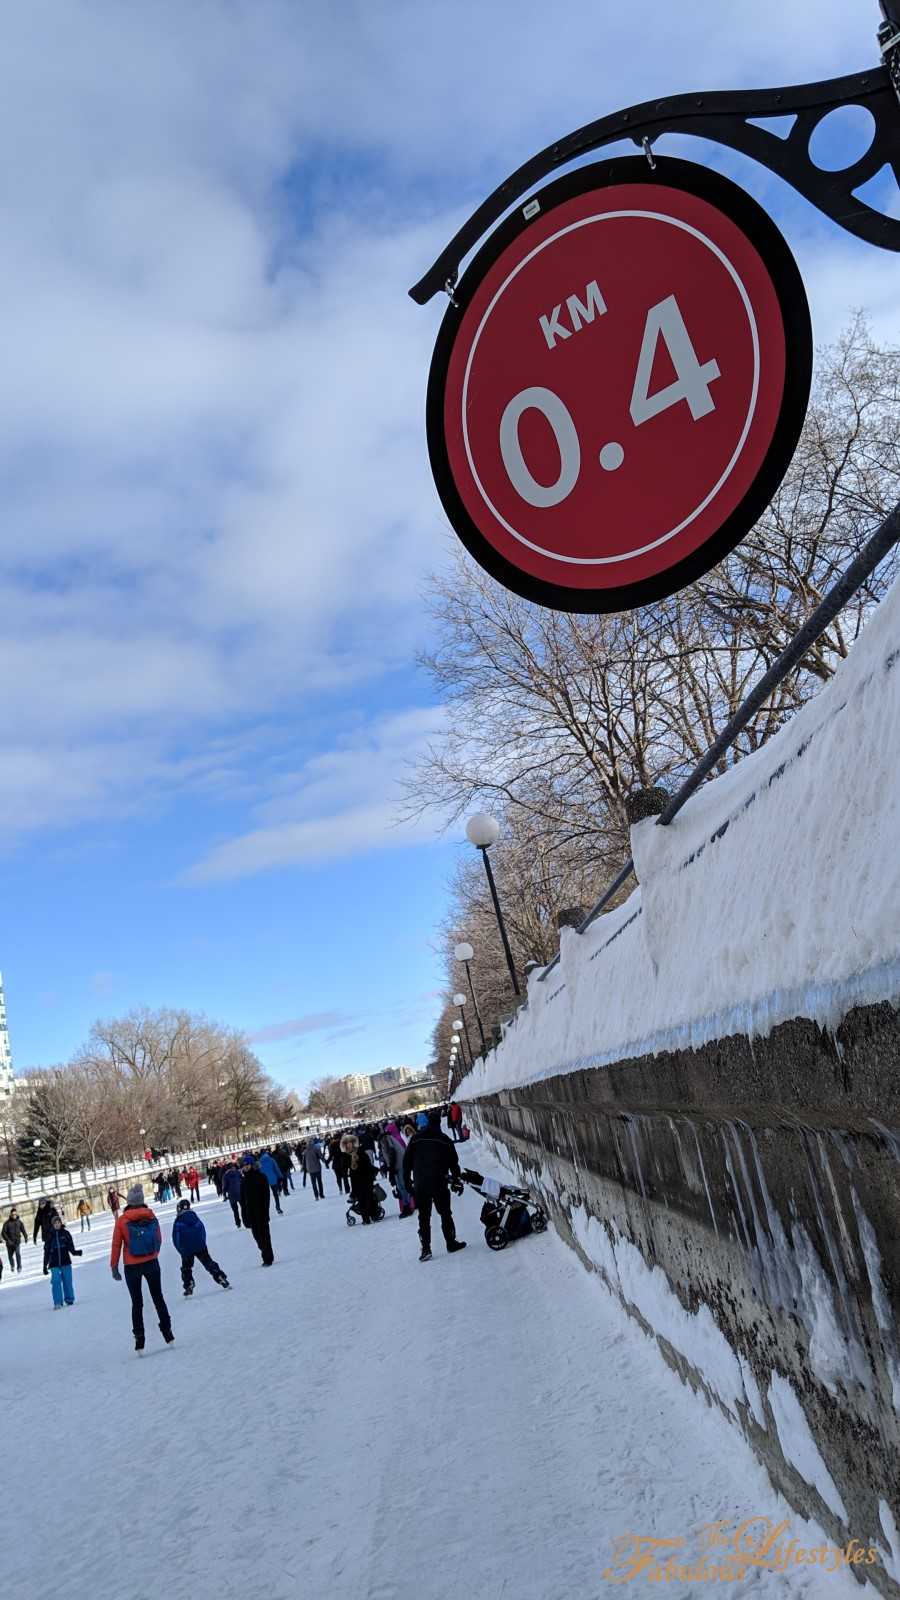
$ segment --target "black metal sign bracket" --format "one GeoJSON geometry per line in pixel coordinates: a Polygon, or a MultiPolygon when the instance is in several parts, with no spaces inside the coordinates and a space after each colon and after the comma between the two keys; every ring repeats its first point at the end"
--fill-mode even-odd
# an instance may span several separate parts
{"type": "Polygon", "coordinates": [[[692,135],[711,140],[747,155],[778,175],[839,226],[868,243],[900,253],[900,218],[885,215],[860,198],[858,191],[887,165],[900,187],[900,27],[887,19],[878,33],[884,64],[866,72],[798,86],[758,90],[683,95],[640,104],[587,124],[533,157],[502,183],[472,215],[409,294],[420,305],[456,284],[461,261],[503,214],[531,188],[561,166],[626,137],[648,152],[662,133],[692,135]],[[866,153],[843,171],[824,171],[810,159],[810,139],[827,114],[849,104],[866,108],[874,119],[874,137],[866,153]],[[759,125],[757,119],[795,119],[783,134],[759,125]]]}

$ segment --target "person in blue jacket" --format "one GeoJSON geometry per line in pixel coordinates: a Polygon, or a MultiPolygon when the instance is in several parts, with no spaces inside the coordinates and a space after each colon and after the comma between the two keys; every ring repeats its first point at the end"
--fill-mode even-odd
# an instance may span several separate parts
{"type": "Polygon", "coordinates": [[[240,1211],[241,1175],[239,1168],[233,1159],[225,1169],[222,1181],[222,1191],[223,1201],[227,1201],[231,1208],[237,1228],[242,1226],[240,1211]]]}
{"type": "Polygon", "coordinates": [[[44,1245],[43,1275],[50,1274],[54,1309],[61,1309],[64,1305],[71,1307],[75,1302],[71,1260],[72,1256],[80,1256],[84,1253],[75,1247],[72,1237],[58,1213],[54,1213],[48,1237],[44,1245]]]}
{"type": "Polygon", "coordinates": [[[280,1203],[281,1171],[270,1150],[266,1149],[258,1158],[258,1166],[269,1182],[274,1200],[276,1210],[278,1214],[283,1214],[280,1203]]]}
{"type": "Polygon", "coordinates": [[[207,1247],[205,1226],[197,1214],[193,1211],[189,1200],[183,1198],[178,1204],[172,1234],[172,1241],[181,1258],[181,1272],[185,1298],[190,1296],[194,1290],[193,1265],[195,1260],[199,1261],[221,1287],[228,1289],[230,1284],[224,1272],[212,1258],[207,1247]]]}

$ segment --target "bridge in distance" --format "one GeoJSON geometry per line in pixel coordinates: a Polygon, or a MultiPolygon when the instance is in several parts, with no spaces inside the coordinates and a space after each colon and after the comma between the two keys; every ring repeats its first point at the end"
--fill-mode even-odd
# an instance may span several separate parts
{"type": "Polygon", "coordinates": [[[437,1080],[432,1078],[415,1081],[407,1084],[396,1084],[363,1096],[354,1097],[353,1103],[355,1111],[361,1111],[389,1098],[408,1092],[410,1095],[438,1088],[437,1080]]]}

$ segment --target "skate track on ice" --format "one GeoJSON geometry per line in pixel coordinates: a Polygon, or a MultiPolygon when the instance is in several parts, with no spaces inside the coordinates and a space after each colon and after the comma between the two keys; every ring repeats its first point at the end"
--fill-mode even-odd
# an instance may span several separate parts
{"type": "MultiPolygon", "coordinates": [[[[613,1540],[627,1532],[674,1538],[716,1519],[787,1518],[799,1544],[821,1545],[825,1535],[790,1512],[726,1420],[683,1387],[645,1336],[552,1232],[491,1254],[478,1221],[481,1200],[469,1190],[453,1206],[467,1251],[448,1258],[436,1229],[433,1262],[420,1266],[415,1220],[398,1221],[393,1200],[384,1223],[349,1229],[329,1171],[323,1203],[298,1186],[272,1221],[276,1266],[263,1270],[255,1246],[207,1184],[199,1207],[212,1252],[234,1284],[226,1294],[198,1267],[194,1297],[184,1302],[171,1232],[174,1204],[158,1208],[165,1241],[160,1261],[177,1342],[164,1348],[149,1307],[146,1356],[133,1354],[127,1290],[108,1274],[110,1219],[96,1219],[89,1240],[68,1224],[86,1255],[74,1268],[76,1307],[55,1313],[37,1249],[25,1247],[22,1281],[4,1272],[0,1293],[4,1466],[8,1518],[0,1548],[0,1593],[8,1600],[195,1600],[199,1597],[344,1600],[587,1600],[608,1595],[816,1596],[845,1600],[865,1594],[848,1575],[801,1568],[725,1584],[607,1583],[613,1540]]],[[[473,1139],[462,1162],[500,1175],[473,1139]]]]}

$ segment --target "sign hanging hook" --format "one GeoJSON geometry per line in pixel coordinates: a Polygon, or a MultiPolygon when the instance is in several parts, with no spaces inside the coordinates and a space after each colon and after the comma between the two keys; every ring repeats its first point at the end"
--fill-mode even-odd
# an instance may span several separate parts
{"type": "Polygon", "coordinates": [[[651,170],[655,171],[657,167],[657,163],[654,157],[653,152],[651,139],[645,135],[641,141],[643,150],[648,163],[651,170]]]}

